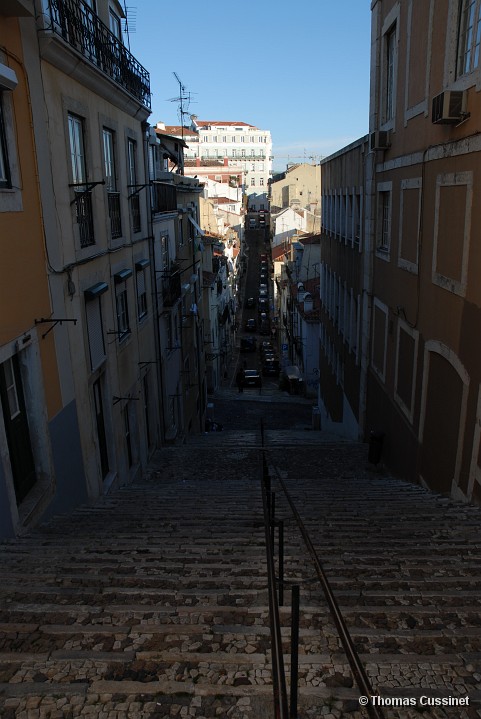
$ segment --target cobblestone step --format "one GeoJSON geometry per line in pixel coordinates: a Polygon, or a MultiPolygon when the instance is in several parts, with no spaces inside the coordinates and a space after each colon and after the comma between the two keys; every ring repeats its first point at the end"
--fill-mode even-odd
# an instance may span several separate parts
{"type": "MultiPolygon", "coordinates": [[[[254,719],[273,716],[264,544],[259,487],[259,433],[248,430],[221,442],[223,434],[201,436],[191,445],[169,448],[157,455],[145,479],[67,517],[57,519],[22,540],[0,546],[0,716],[13,719],[25,712],[51,709],[53,719],[77,719],[85,714],[95,719],[146,719],[179,716],[254,719]]],[[[312,535],[376,693],[389,696],[428,692],[481,699],[481,591],[481,524],[479,512],[367,470],[361,449],[347,442],[317,441],[313,460],[314,433],[300,430],[267,435],[312,535]]],[[[278,493],[277,516],[286,516],[286,579],[302,580],[299,672],[301,719],[316,719],[329,709],[334,717],[360,718],[358,694],[322,593],[310,580],[314,574],[278,493]]],[[[284,657],[289,679],[290,608],[281,608],[284,657]]],[[[480,704],[469,713],[456,709],[456,719],[481,717],[480,704]]],[[[388,718],[411,719],[419,714],[393,710],[388,718]]],[[[450,712],[436,709],[436,719],[452,719],[450,712]]]]}

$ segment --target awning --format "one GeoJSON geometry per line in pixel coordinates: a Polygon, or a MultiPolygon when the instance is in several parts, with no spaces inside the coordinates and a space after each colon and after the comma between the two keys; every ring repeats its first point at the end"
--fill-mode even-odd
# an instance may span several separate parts
{"type": "Polygon", "coordinates": [[[189,215],[188,218],[191,223],[194,227],[196,229],[197,233],[204,237],[205,233],[200,227],[194,219],[189,215]]]}

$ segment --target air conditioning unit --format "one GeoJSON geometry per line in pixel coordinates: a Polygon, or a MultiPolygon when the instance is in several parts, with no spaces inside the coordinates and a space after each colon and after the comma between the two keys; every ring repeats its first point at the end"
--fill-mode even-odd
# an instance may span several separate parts
{"type": "Polygon", "coordinates": [[[459,122],[466,117],[466,91],[445,91],[434,97],[432,103],[432,123],[439,124],[454,124],[459,122]]]}
{"type": "Polygon", "coordinates": [[[390,146],[390,136],[388,131],[376,131],[370,134],[370,150],[387,150],[390,146]]]}

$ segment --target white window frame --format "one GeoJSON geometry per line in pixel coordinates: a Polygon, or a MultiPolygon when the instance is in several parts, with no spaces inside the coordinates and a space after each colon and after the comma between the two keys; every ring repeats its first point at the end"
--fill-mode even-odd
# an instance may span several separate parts
{"type": "Polygon", "coordinates": [[[104,160],[104,171],[107,191],[112,192],[117,192],[116,168],[115,161],[115,132],[108,128],[104,127],[102,133],[103,158],[104,160]]]}
{"type": "Polygon", "coordinates": [[[481,48],[481,0],[462,0],[459,17],[459,27],[457,41],[456,76],[461,77],[469,74],[478,68],[481,48]]]}

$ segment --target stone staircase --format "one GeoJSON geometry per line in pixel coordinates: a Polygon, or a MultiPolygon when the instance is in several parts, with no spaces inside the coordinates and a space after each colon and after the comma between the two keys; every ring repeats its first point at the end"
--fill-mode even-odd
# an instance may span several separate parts
{"type": "MultiPolygon", "coordinates": [[[[187,445],[166,448],[157,454],[146,478],[66,517],[57,518],[26,537],[0,545],[0,716],[4,719],[163,719],[174,717],[261,719],[274,717],[263,519],[260,491],[260,435],[253,428],[198,436],[187,445]]],[[[299,430],[265,431],[278,516],[285,520],[285,578],[301,584],[299,718],[366,717],[321,590],[312,580],[313,570],[275,479],[277,471],[285,480],[306,522],[375,692],[385,697],[469,697],[469,707],[427,707],[422,717],[472,719],[481,715],[481,514],[477,508],[461,505],[365,468],[366,448],[318,433],[299,430]]],[[[289,681],[290,607],[281,607],[286,667],[289,681]]],[[[385,707],[385,716],[407,719],[421,716],[418,705],[408,708],[385,707]]]]}

